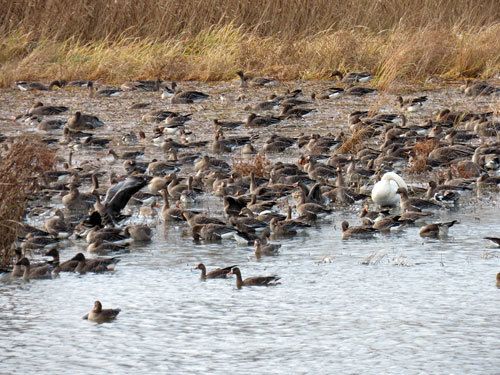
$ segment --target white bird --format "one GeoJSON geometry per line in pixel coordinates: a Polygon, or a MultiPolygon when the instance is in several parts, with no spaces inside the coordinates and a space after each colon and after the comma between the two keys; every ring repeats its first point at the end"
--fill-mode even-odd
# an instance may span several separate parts
{"type": "Polygon", "coordinates": [[[388,172],[383,175],[381,180],[375,184],[372,190],[371,197],[374,203],[382,207],[389,206],[393,207],[399,204],[400,198],[396,191],[400,188],[408,189],[408,187],[404,180],[397,174],[393,172],[388,172]]]}

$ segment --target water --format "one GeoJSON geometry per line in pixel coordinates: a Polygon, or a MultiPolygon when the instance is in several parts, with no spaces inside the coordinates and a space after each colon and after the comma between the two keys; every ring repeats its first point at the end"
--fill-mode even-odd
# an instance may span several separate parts
{"type": "MultiPolygon", "coordinates": [[[[218,244],[195,244],[186,234],[187,224],[167,224],[148,219],[156,228],[152,244],[134,245],[130,254],[123,254],[113,273],[94,275],[63,274],[52,280],[0,282],[0,374],[39,372],[44,374],[73,373],[112,373],[225,374],[229,372],[277,374],[345,373],[394,374],[500,374],[500,346],[499,290],[495,285],[495,275],[499,271],[500,251],[481,238],[498,235],[498,192],[491,192],[478,198],[471,192],[458,210],[443,210],[428,222],[456,219],[460,222],[451,228],[449,237],[438,240],[424,240],[418,236],[419,227],[410,227],[399,233],[378,236],[372,240],[341,240],[340,223],[344,220],[357,224],[360,207],[342,208],[306,232],[292,239],[278,239],[282,246],[280,256],[255,259],[251,246],[239,246],[231,239],[218,244]],[[238,264],[244,276],[279,274],[282,284],[274,287],[253,287],[237,290],[234,279],[200,281],[198,270],[192,270],[201,261],[209,268],[238,264]],[[94,300],[100,300],[105,308],[122,308],[115,322],[98,325],[80,318],[92,308],[94,300]]],[[[123,102],[93,100],[98,114],[107,124],[105,135],[135,127],[150,130],[151,126],[139,124],[137,112],[115,113],[123,102]]],[[[346,99],[339,112],[334,101],[319,104],[332,110],[321,113],[315,125],[323,131],[331,120],[340,127],[348,107],[370,105],[370,99],[346,99]]],[[[217,113],[241,119],[242,109],[230,114],[214,100],[201,109],[191,128],[207,126],[205,120],[217,113]]],[[[54,102],[73,103],[72,110],[89,104],[78,90],[72,98],[62,91],[51,94],[54,102]]],[[[61,259],[65,260],[85,249],[82,241],[67,240],[60,245],[61,259]]],[[[1,94],[6,100],[30,101],[34,95],[4,90],[1,94]]],[[[200,201],[199,206],[221,211],[218,198],[207,198],[200,201]]],[[[301,122],[292,122],[288,131],[299,133],[301,122]]],[[[82,161],[92,159],[92,152],[84,150],[80,156],[82,161]]],[[[444,101],[445,94],[433,97],[434,106],[444,101]]],[[[469,105],[463,97],[453,98],[463,106],[469,105]]],[[[146,98],[156,100],[156,94],[128,94],[131,98],[135,95],[151,95],[146,98]]],[[[227,90],[226,86],[215,86],[208,91],[227,90]]],[[[147,147],[147,158],[158,151],[147,147]]],[[[29,220],[39,225],[45,218],[35,218],[29,220]]],[[[380,103],[388,103],[389,99],[382,96],[380,103]]],[[[134,215],[134,222],[146,220],[134,215]]],[[[100,162],[113,163],[103,156],[100,162]]],[[[116,143],[118,150],[129,149],[116,143]]],[[[13,113],[4,108],[3,116],[13,113]]],[[[52,204],[61,205],[56,197],[52,204]]]]}

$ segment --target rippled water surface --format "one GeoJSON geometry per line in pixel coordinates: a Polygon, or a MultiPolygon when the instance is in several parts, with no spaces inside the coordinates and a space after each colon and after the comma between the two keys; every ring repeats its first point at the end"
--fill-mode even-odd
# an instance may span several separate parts
{"type": "MultiPolygon", "coordinates": [[[[500,236],[498,191],[477,194],[473,191],[467,195],[456,210],[443,210],[428,222],[455,219],[460,222],[451,228],[449,237],[439,240],[422,240],[416,226],[370,240],[341,240],[340,223],[346,219],[354,225],[359,222],[360,205],[336,209],[333,214],[293,239],[277,239],[282,245],[280,256],[255,259],[252,246],[238,246],[232,239],[219,244],[193,243],[186,224],[166,224],[159,220],[133,215],[133,222],[147,221],[155,227],[155,235],[151,244],[134,245],[131,253],[123,254],[113,273],[94,275],[63,274],[52,280],[0,282],[0,373],[99,373],[226,374],[231,372],[272,374],[359,373],[384,374],[500,374],[500,290],[495,287],[495,276],[500,270],[500,251],[482,238],[489,235],[500,236]],[[267,288],[253,287],[236,290],[234,279],[200,281],[198,271],[192,268],[203,261],[209,269],[236,264],[240,266],[243,276],[278,274],[282,285],[267,288]],[[122,308],[116,322],[98,325],[81,319],[98,299],[105,307],[122,308]]],[[[173,108],[158,99],[159,93],[127,93],[120,99],[90,99],[80,90],[62,90],[51,93],[22,93],[8,89],[1,91],[1,133],[9,134],[21,131],[37,132],[22,123],[8,120],[29,107],[34,99],[69,105],[72,111],[80,109],[97,114],[107,125],[99,134],[108,136],[139,128],[151,135],[152,125],[139,122],[143,113],[126,109],[132,101],[151,100],[156,108],[173,108]]],[[[394,96],[381,96],[318,102],[315,106],[319,111],[312,120],[286,122],[280,130],[289,134],[336,131],[346,124],[346,113],[373,105],[388,111],[394,109],[394,96]]],[[[173,107],[184,112],[194,113],[193,121],[186,126],[197,133],[201,139],[212,137],[210,119],[214,117],[242,119],[247,115],[242,107],[267,95],[269,91],[257,90],[257,98],[247,98],[244,103],[218,100],[218,93],[229,93],[235,98],[241,93],[231,85],[194,85],[213,95],[205,104],[173,107]]],[[[419,121],[441,105],[464,109],[487,110],[493,103],[488,99],[471,100],[458,95],[455,87],[427,94],[432,98],[426,111],[408,120],[419,121]]],[[[119,170],[120,166],[102,152],[82,149],[76,163],[88,160],[119,170]]],[[[62,261],[85,249],[86,244],[80,240],[66,240],[59,245],[62,261]]],[[[220,199],[207,196],[195,206],[221,213],[222,205],[220,199]]],[[[295,160],[298,150],[286,155],[270,155],[271,159],[295,160]]],[[[157,156],[158,148],[147,145],[145,161],[157,156]]],[[[307,92],[322,84],[288,83],[290,88],[300,84],[307,92]]],[[[48,215],[28,219],[32,224],[41,225],[48,215]]],[[[120,151],[134,149],[116,142],[112,145],[120,151]]],[[[268,128],[260,132],[261,140],[273,131],[268,128]]],[[[260,131],[240,128],[234,134],[260,131]]],[[[62,204],[55,196],[49,206],[62,204]]],[[[68,149],[61,149],[58,154],[66,158],[68,149]]],[[[285,85],[274,90],[284,91],[285,85]]]]}

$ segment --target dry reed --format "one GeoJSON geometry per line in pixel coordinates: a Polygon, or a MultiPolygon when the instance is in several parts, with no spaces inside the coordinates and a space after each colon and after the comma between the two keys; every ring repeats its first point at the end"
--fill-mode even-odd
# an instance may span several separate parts
{"type": "Polygon", "coordinates": [[[363,139],[371,138],[374,134],[375,130],[368,126],[356,131],[349,137],[344,140],[342,144],[338,149],[336,153],[341,154],[355,154],[359,151],[364,147],[363,139]]]}
{"type": "Polygon", "coordinates": [[[337,0],[310,0],[305,7],[303,0],[249,1],[209,0],[196,2],[175,0],[145,1],[122,0],[118,1],[96,0],[91,2],[24,0],[0,0],[0,85],[6,86],[19,79],[59,78],[64,79],[99,79],[112,83],[141,78],[220,80],[231,79],[238,68],[283,79],[327,79],[333,69],[371,71],[377,75],[376,86],[380,89],[388,88],[394,82],[400,80],[423,80],[432,74],[451,78],[492,76],[500,71],[500,56],[498,45],[500,38],[500,9],[496,0],[447,0],[435,1],[357,0],[349,2],[337,0]]]}
{"type": "Polygon", "coordinates": [[[0,187],[0,265],[4,266],[10,263],[12,245],[17,238],[17,234],[20,227],[20,222],[24,216],[26,203],[30,195],[37,187],[37,180],[44,173],[52,168],[54,164],[54,152],[48,149],[45,144],[23,139],[21,139],[11,144],[9,150],[1,155],[0,164],[0,174],[1,178],[0,187]]]}
{"type": "Polygon", "coordinates": [[[259,177],[269,177],[269,173],[272,165],[269,159],[264,155],[258,152],[258,154],[250,156],[245,157],[241,156],[233,157],[232,160],[233,170],[243,176],[248,176],[252,172],[259,177]]]}
{"type": "Polygon", "coordinates": [[[428,155],[439,145],[439,141],[432,139],[417,142],[412,149],[412,157],[409,165],[408,172],[415,174],[425,173],[428,169],[427,163],[428,155]]]}

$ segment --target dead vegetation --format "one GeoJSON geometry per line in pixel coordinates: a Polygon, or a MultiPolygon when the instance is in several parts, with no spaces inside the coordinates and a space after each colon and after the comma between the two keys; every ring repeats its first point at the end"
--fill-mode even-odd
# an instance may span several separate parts
{"type": "Polygon", "coordinates": [[[373,128],[368,126],[360,130],[356,130],[350,137],[347,137],[337,151],[338,154],[355,154],[359,151],[364,147],[364,140],[373,136],[375,131],[373,128]]]}
{"type": "Polygon", "coordinates": [[[248,176],[252,171],[256,176],[269,178],[269,175],[272,164],[268,158],[261,153],[257,153],[259,154],[244,157],[242,156],[233,157],[232,160],[233,170],[243,176],[248,176]]]}
{"type": "Polygon", "coordinates": [[[425,173],[428,169],[427,163],[428,159],[428,155],[439,145],[439,141],[432,139],[417,142],[413,147],[412,151],[412,155],[409,164],[408,172],[414,174],[425,173]]]}
{"type": "Polygon", "coordinates": [[[45,144],[24,139],[20,139],[12,143],[7,151],[2,153],[0,161],[0,174],[1,178],[0,187],[0,265],[4,266],[10,263],[11,255],[12,245],[17,238],[18,229],[20,228],[20,223],[25,213],[25,208],[30,194],[36,189],[37,181],[41,175],[52,168],[54,164],[54,152],[48,149],[45,144]]]}
{"type": "Polygon", "coordinates": [[[39,0],[0,0],[0,85],[10,85],[14,80],[47,78],[72,79],[99,79],[115,84],[127,79],[156,78],[167,80],[231,80],[236,70],[241,69],[282,79],[327,79],[333,69],[348,71],[367,70],[377,75],[376,86],[380,89],[388,88],[399,80],[422,80],[433,75],[449,78],[492,76],[500,70],[500,61],[497,45],[500,38],[500,8],[497,1],[450,0],[434,1],[357,0],[353,2],[316,0],[308,1],[306,7],[304,0],[248,1],[211,0],[196,2],[172,0],[138,2],[133,0],[79,2],[64,0],[47,2],[39,0]]]}

